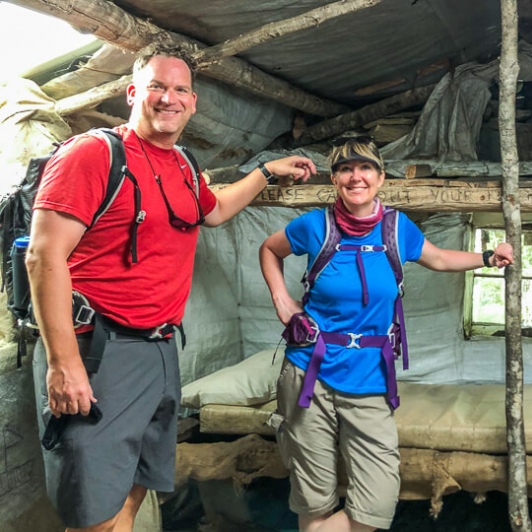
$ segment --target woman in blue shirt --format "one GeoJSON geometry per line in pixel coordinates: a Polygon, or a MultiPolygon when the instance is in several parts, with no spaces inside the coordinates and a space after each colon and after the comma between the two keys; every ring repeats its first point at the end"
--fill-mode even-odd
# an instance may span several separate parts
{"type": "MultiPolygon", "coordinates": [[[[326,209],[313,210],[291,221],[286,228],[268,237],[260,248],[260,264],[280,321],[287,326],[293,316],[304,311],[325,341],[325,351],[318,365],[316,381],[310,383],[310,401],[302,399],[309,386],[305,378],[308,368],[316,365],[313,356],[319,335],[315,335],[310,344],[287,346],[285,359],[278,382],[278,412],[272,416],[271,424],[276,426],[280,452],[289,471],[291,485],[290,508],[299,515],[300,531],[367,531],[390,528],[399,494],[399,458],[397,434],[389,392],[389,373],[381,344],[377,344],[371,339],[387,337],[394,315],[394,305],[398,290],[394,274],[384,250],[381,230],[383,210],[377,194],[385,179],[384,164],[375,142],[365,137],[345,137],[337,141],[329,157],[332,181],[338,196],[333,208],[334,219],[341,233],[340,250],[335,253],[312,287],[304,305],[290,296],[283,275],[283,259],[291,254],[307,256],[311,265],[321,249],[326,233],[326,209]],[[337,468],[339,454],[343,458],[348,478],[348,486],[344,508],[338,511],[337,468]],[[354,345],[336,338],[357,338],[354,345]]],[[[488,265],[501,268],[513,262],[513,252],[510,244],[502,243],[493,251],[478,253],[440,249],[430,243],[406,215],[399,213],[396,237],[402,264],[412,260],[431,270],[460,272],[488,265]]]]}

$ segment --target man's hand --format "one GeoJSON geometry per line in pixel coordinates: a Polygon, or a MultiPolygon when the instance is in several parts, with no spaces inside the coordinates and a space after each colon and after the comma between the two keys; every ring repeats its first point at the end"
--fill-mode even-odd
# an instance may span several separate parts
{"type": "Polygon", "coordinates": [[[49,367],[47,374],[47,385],[50,409],[53,415],[58,417],[62,414],[77,414],[88,415],[90,408],[91,402],[96,402],[86,371],[81,359],[78,361],[70,361],[68,365],[64,364],[56,364],[49,367]]]}
{"type": "Polygon", "coordinates": [[[300,156],[292,156],[281,159],[273,160],[265,163],[266,168],[273,174],[279,177],[293,177],[294,180],[298,180],[307,181],[312,175],[316,174],[316,167],[312,160],[306,157],[300,156]]]}

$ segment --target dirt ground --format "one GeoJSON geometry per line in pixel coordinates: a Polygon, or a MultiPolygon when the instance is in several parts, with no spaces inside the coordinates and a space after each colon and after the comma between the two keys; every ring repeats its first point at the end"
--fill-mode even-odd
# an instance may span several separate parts
{"type": "MultiPolygon", "coordinates": [[[[190,483],[186,494],[181,494],[179,504],[173,499],[162,506],[164,532],[297,532],[297,517],[288,508],[289,483],[287,479],[276,480],[264,478],[257,480],[240,492],[234,490],[231,485],[223,481],[209,483],[209,486],[199,486],[195,483],[190,483]],[[218,518],[216,523],[205,516],[205,508],[218,518]]],[[[508,516],[507,494],[493,491],[486,494],[486,500],[480,504],[475,503],[473,495],[466,492],[460,492],[444,497],[443,509],[437,519],[433,519],[429,514],[430,505],[429,501],[400,501],[390,532],[511,532],[508,516]]]]}

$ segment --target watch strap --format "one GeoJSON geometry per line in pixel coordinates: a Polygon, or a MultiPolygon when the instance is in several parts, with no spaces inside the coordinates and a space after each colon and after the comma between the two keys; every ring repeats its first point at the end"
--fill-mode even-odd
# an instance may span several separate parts
{"type": "Polygon", "coordinates": [[[264,163],[262,163],[262,162],[258,164],[258,168],[262,173],[266,179],[268,183],[269,184],[273,184],[276,182],[276,178],[267,168],[264,163]]]}
{"type": "Polygon", "coordinates": [[[492,250],[487,250],[482,253],[482,257],[484,265],[484,266],[489,268],[494,267],[490,264],[489,259],[494,255],[494,251],[492,250]]]}

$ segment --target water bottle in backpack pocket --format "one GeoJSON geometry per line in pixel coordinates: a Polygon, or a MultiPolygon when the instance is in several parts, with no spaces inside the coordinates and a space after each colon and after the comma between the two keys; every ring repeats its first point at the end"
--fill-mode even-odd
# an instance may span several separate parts
{"type": "Polygon", "coordinates": [[[11,310],[18,319],[24,320],[28,317],[30,301],[30,289],[28,276],[25,264],[26,253],[29,243],[29,236],[24,236],[15,239],[11,252],[13,285],[13,306],[11,310]]]}

